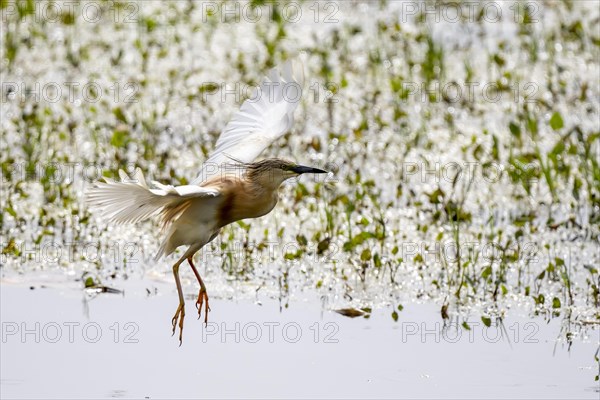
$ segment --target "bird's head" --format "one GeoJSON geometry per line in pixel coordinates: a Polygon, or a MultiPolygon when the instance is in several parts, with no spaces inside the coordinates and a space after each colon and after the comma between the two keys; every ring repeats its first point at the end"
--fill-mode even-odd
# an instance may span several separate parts
{"type": "Polygon", "coordinates": [[[328,172],[317,168],[303,166],[287,160],[276,158],[270,158],[246,165],[247,169],[248,178],[253,181],[259,183],[263,186],[275,189],[281,185],[287,179],[306,173],[311,173],[322,174],[328,172]]]}

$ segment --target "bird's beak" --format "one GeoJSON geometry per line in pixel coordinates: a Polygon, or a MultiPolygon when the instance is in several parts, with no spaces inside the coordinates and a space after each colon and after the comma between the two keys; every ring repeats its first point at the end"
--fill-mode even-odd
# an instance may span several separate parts
{"type": "Polygon", "coordinates": [[[316,168],[310,167],[298,165],[298,166],[292,168],[291,170],[296,173],[298,174],[311,173],[320,174],[324,173],[328,173],[329,172],[316,168]]]}

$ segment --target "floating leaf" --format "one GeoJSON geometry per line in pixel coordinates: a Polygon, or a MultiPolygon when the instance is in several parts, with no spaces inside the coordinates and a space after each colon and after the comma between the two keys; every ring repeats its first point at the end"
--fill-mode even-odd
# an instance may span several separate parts
{"type": "Polygon", "coordinates": [[[308,243],[308,242],[305,236],[300,234],[301,235],[297,235],[296,237],[298,244],[302,246],[306,246],[308,243]]]}
{"type": "Polygon", "coordinates": [[[298,251],[294,253],[288,252],[284,255],[284,259],[289,260],[295,260],[301,258],[302,254],[302,251],[298,250],[298,251]]]}
{"type": "Polygon", "coordinates": [[[120,122],[127,123],[127,119],[121,107],[115,107],[112,111],[115,116],[120,122]]]}
{"type": "Polygon", "coordinates": [[[85,284],[85,288],[95,287],[94,286],[96,285],[92,277],[88,277],[85,281],[84,286],[85,284]]]}
{"type": "Polygon", "coordinates": [[[520,137],[521,135],[521,131],[520,126],[513,122],[510,122],[509,125],[509,129],[512,135],[516,137],[520,137]]]}
{"type": "Polygon", "coordinates": [[[361,259],[361,261],[365,261],[365,262],[371,259],[371,251],[368,249],[364,249],[366,250],[363,250],[360,257],[361,259]]]}
{"type": "Polygon", "coordinates": [[[542,294],[537,295],[539,296],[534,296],[534,301],[535,299],[536,304],[541,305],[543,305],[545,302],[545,296],[542,294]]]}
{"type": "Polygon", "coordinates": [[[326,251],[327,251],[330,245],[331,240],[330,238],[326,238],[324,239],[318,243],[317,248],[317,254],[321,255],[326,251]]]}
{"type": "Polygon", "coordinates": [[[554,309],[558,309],[561,308],[561,302],[559,298],[555,297],[553,299],[552,306],[554,309]]]}
{"type": "Polygon", "coordinates": [[[550,125],[553,130],[556,131],[564,127],[564,122],[560,113],[556,112],[554,112],[550,120],[550,125]]]}
{"type": "Polygon", "coordinates": [[[117,148],[122,148],[126,147],[130,140],[128,131],[119,129],[114,131],[110,141],[111,145],[117,148]]]}
{"type": "Polygon", "coordinates": [[[443,202],[444,201],[445,193],[439,188],[434,191],[428,194],[429,199],[430,203],[434,204],[438,204],[443,202]]]}
{"type": "Polygon", "coordinates": [[[380,257],[378,253],[375,253],[373,257],[373,260],[375,267],[380,268],[381,268],[382,264],[381,258],[380,257]]]}
{"type": "Polygon", "coordinates": [[[489,266],[482,271],[481,275],[483,279],[487,279],[492,273],[492,268],[493,267],[489,266]]]}
{"type": "Polygon", "coordinates": [[[364,311],[359,310],[352,308],[346,308],[344,309],[334,310],[335,312],[339,314],[350,318],[354,318],[362,316],[366,314],[364,311]]]}
{"type": "Polygon", "coordinates": [[[448,310],[448,304],[444,304],[441,308],[441,315],[444,320],[447,319],[449,319],[448,310]]]}

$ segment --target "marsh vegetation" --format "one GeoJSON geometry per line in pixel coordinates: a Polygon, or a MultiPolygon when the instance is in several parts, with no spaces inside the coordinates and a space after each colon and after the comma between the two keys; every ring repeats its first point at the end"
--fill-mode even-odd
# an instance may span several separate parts
{"type": "Polygon", "coordinates": [[[269,150],[270,155],[286,157],[334,171],[326,178],[300,180],[285,186],[279,206],[266,217],[230,225],[199,260],[213,297],[254,297],[258,291],[280,299],[283,308],[300,297],[324,298],[330,308],[353,308],[368,317],[371,309],[387,308],[396,321],[410,302],[437,303],[442,320],[456,319],[467,327],[467,315],[477,315],[485,325],[498,323],[515,307],[547,319],[560,318],[564,321],[558,340],[569,345],[580,335],[597,335],[600,321],[599,273],[600,257],[600,38],[597,2],[496,3],[500,16],[482,5],[452,21],[443,15],[444,2],[429,5],[442,16],[403,9],[400,2],[384,1],[352,5],[309,1],[297,3],[298,9],[257,1],[242,4],[238,14],[224,13],[220,1],[207,8],[200,2],[94,2],[97,19],[83,13],[85,2],[69,10],[59,2],[40,17],[41,1],[2,2],[2,133],[1,274],[27,274],[54,268],[82,279],[82,286],[118,286],[118,282],[154,271],[170,279],[170,260],[151,261],[160,239],[152,222],[134,227],[108,226],[86,210],[82,194],[95,179],[140,167],[151,179],[180,185],[193,180],[225,123],[270,68],[293,56],[303,59],[307,86],[294,130],[269,150]]]}

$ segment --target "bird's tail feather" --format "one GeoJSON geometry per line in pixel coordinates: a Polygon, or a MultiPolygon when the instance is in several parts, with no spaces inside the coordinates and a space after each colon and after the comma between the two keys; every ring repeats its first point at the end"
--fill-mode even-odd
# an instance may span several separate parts
{"type": "Polygon", "coordinates": [[[172,221],[176,220],[190,206],[191,202],[187,200],[176,204],[171,204],[168,206],[163,208],[160,214],[162,222],[162,231],[165,232],[168,230],[168,232],[160,246],[158,252],[155,257],[156,261],[163,255],[169,255],[178,247],[173,241],[173,236],[177,233],[172,229],[168,229],[171,225],[172,221]]]}
{"type": "Polygon", "coordinates": [[[154,258],[155,261],[159,260],[163,255],[167,255],[167,256],[172,253],[175,249],[176,247],[172,245],[169,236],[162,241],[162,242],[157,253],[154,258]]]}
{"type": "Polygon", "coordinates": [[[129,178],[123,170],[118,171],[122,182],[107,180],[95,184],[86,194],[86,200],[89,206],[93,209],[100,210],[102,217],[108,221],[117,224],[134,223],[142,221],[158,214],[167,207],[170,208],[177,205],[182,200],[157,193],[149,188],[142,174],[141,169],[137,168],[132,178],[129,178]]]}
{"type": "MultiPolygon", "coordinates": [[[[154,216],[159,216],[162,224],[162,232],[167,231],[173,222],[188,208],[191,203],[190,199],[180,196],[173,187],[161,185],[155,182],[161,189],[150,189],[147,184],[142,173],[141,169],[137,168],[132,178],[128,177],[124,171],[119,171],[121,182],[105,179],[105,182],[98,182],[86,193],[86,201],[91,208],[99,210],[103,218],[110,222],[118,224],[135,223],[146,220],[154,216]]],[[[172,241],[172,232],[169,232],[161,244],[155,259],[159,259],[163,255],[168,255],[174,251],[178,244],[172,241]]]]}

